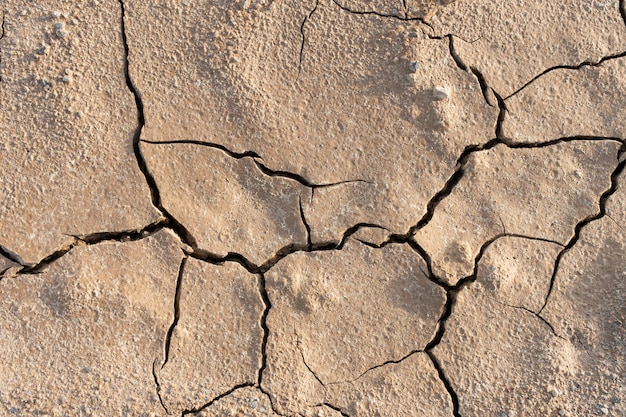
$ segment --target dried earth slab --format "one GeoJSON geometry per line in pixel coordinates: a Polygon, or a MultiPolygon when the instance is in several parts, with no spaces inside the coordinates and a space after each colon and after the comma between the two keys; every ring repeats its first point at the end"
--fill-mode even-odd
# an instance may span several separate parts
{"type": "Polygon", "coordinates": [[[493,137],[499,109],[486,103],[476,76],[459,68],[450,54],[448,39],[429,39],[422,34],[420,22],[347,12],[331,0],[304,2],[291,0],[269,3],[264,7],[211,5],[201,9],[166,0],[158,10],[141,2],[129,1],[128,26],[132,58],[131,72],[144,99],[147,119],[142,138],[151,141],[199,140],[219,144],[237,153],[255,152],[270,169],[295,173],[316,186],[312,199],[303,200],[313,243],[341,240],[344,231],[358,223],[374,223],[403,234],[423,216],[428,202],[453,172],[459,155],[467,145],[484,143],[493,137]],[[146,31],[149,26],[172,28],[167,31],[146,31]],[[195,26],[212,28],[202,33],[194,30],[195,26]]]}
{"type": "Polygon", "coordinates": [[[623,93],[626,89],[626,57],[604,61],[600,66],[585,66],[577,70],[565,69],[554,70],[541,77],[515,95],[506,100],[507,114],[503,126],[504,134],[508,137],[521,142],[540,142],[565,137],[578,136],[595,136],[621,138],[626,138],[626,97],[623,93]]]}
{"type": "Polygon", "coordinates": [[[141,143],[141,149],[145,156],[148,167],[153,174],[160,191],[163,206],[190,231],[199,247],[221,257],[234,253],[240,254],[257,265],[261,265],[283,248],[295,245],[303,247],[307,245],[307,232],[301,216],[300,201],[303,194],[308,198],[310,190],[293,179],[277,176],[270,176],[263,173],[252,157],[233,157],[223,150],[213,147],[190,143],[163,144],[141,143]]]}
{"type": "Polygon", "coordinates": [[[415,239],[431,257],[433,272],[451,285],[473,274],[475,259],[483,245],[500,234],[515,234],[551,240],[564,245],[572,238],[577,223],[599,212],[598,204],[602,193],[611,187],[611,174],[618,164],[617,155],[621,144],[616,141],[605,140],[599,141],[577,140],[536,148],[510,148],[502,144],[471,155],[463,169],[464,175],[448,196],[437,206],[432,220],[415,234],[415,239]]]}
{"type": "Polygon", "coordinates": [[[598,62],[604,57],[626,52],[626,25],[620,13],[620,5],[617,0],[602,2],[582,2],[575,0],[566,0],[555,3],[538,0],[516,0],[503,2],[498,0],[480,0],[476,1],[458,0],[442,9],[430,22],[437,35],[451,34],[455,35],[455,49],[467,66],[476,68],[485,76],[487,83],[503,97],[509,96],[549,68],[565,65],[573,66],[585,62],[598,62]]]}
{"type": "Polygon", "coordinates": [[[69,235],[82,235],[96,232],[138,229],[158,219],[160,213],[151,205],[150,191],[138,166],[133,150],[133,137],[138,126],[137,108],[125,80],[125,55],[120,25],[121,13],[119,2],[107,1],[95,10],[83,2],[59,1],[52,4],[48,1],[27,2],[8,0],[3,3],[3,36],[0,42],[0,131],[2,135],[0,142],[0,190],[0,245],[18,255],[24,263],[34,263],[73,240],[69,235]]]}
{"type": "MultiPolygon", "coordinates": [[[[370,370],[391,361],[400,361],[411,353],[423,350],[434,336],[446,301],[445,291],[428,279],[424,272],[428,268],[423,259],[407,245],[389,245],[377,250],[350,238],[341,250],[292,254],[282,260],[267,273],[267,290],[272,307],[267,318],[269,333],[267,348],[267,367],[263,374],[262,387],[270,393],[279,413],[298,413],[313,405],[322,404],[332,398],[326,395],[331,385],[344,384],[339,388],[348,389],[345,385],[360,379],[370,370]]],[[[407,375],[423,374],[417,384],[423,379],[428,382],[433,367],[420,368],[416,365],[407,369],[407,375]]],[[[361,408],[355,404],[354,391],[341,391],[337,394],[347,406],[361,408]]],[[[378,394],[382,400],[391,401],[380,408],[391,407],[399,400],[400,391],[395,394],[378,394]]]]}
{"type": "Polygon", "coordinates": [[[140,241],[128,242],[107,242],[89,246],[77,246],[41,273],[6,277],[0,281],[0,360],[0,414],[5,415],[109,415],[117,413],[121,415],[161,415],[163,411],[157,395],[157,388],[152,374],[153,364],[161,361],[166,333],[173,318],[172,302],[175,293],[177,270],[183,256],[178,239],[169,231],[161,231],[140,241]]]}
{"type": "Polygon", "coordinates": [[[214,265],[190,258],[183,263],[179,276],[176,300],[176,317],[170,328],[171,339],[166,339],[167,355],[162,366],[156,370],[160,385],[161,397],[169,414],[180,415],[182,411],[198,410],[215,398],[238,386],[255,384],[262,361],[263,330],[261,321],[265,306],[260,294],[260,277],[249,273],[238,264],[230,262],[220,265],[214,265]]]}

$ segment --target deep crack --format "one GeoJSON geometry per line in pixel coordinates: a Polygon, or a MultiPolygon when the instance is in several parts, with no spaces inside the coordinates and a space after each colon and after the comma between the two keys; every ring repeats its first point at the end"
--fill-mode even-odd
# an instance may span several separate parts
{"type": "Polygon", "coordinates": [[[426,352],[438,374],[439,378],[443,384],[450,397],[453,407],[453,413],[454,417],[462,417],[460,413],[460,405],[458,396],[455,391],[445,373],[439,361],[431,350],[426,352]]]}
{"type": "Polygon", "coordinates": [[[165,404],[161,395],[161,387],[158,379],[158,375],[156,369],[157,359],[155,359],[153,363],[152,369],[152,373],[156,388],[157,395],[159,399],[159,401],[162,407],[169,416],[169,411],[165,405],[165,404]]]}
{"type": "Polygon", "coordinates": [[[196,242],[190,232],[163,207],[158,187],[155,179],[149,170],[140,148],[141,135],[145,122],[144,104],[139,91],[133,82],[130,74],[129,53],[129,47],[125,23],[126,12],[124,0],[118,0],[121,8],[121,33],[124,50],[124,67],[125,79],[127,87],[133,95],[137,111],[137,126],[133,135],[133,151],[139,168],[143,175],[150,190],[152,202],[153,206],[163,214],[168,220],[171,228],[185,244],[195,247],[196,242]]]}
{"type": "Polygon", "coordinates": [[[263,379],[263,374],[267,366],[267,342],[268,344],[270,330],[267,324],[267,319],[272,306],[267,289],[265,276],[262,274],[258,274],[259,278],[259,291],[264,305],[264,309],[261,317],[260,324],[263,331],[263,335],[261,349],[261,365],[258,371],[257,385],[261,390],[263,379]]]}

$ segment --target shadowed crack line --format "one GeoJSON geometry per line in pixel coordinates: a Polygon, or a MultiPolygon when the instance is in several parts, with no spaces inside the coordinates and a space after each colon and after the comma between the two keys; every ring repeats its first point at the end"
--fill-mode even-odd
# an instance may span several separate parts
{"type": "Polygon", "coordinates": [[[173,320],[167,332],[164,344],[164,360],[161,366],[162,370],[169,360],[169,355],[172,335],[179,321],[180,317],[180,300],[182,289],[182,282],[184,274],[184,271],[188,257],[184,257],[181,261],[178,273],[176,285],[175,294],[173,302],[173,306],[174,314],[173,320]]]}
{"type": "Polygon", "coordinates": [[[303,207],[302,200],[302,194],[300,194],[299,199],[299,211],[301,219],[302,222],[305,228],[307,236],[307,250],[310,251],[312,250],[313,246],[311,234],[311,228],[306,219],[306,218],[303,207]]]}
{"type": "Polygon", "coordinates": [[[144,139],[140,139],[141,142],[155,145],[178,144],[190,144],[208,147],[213,148],[220,150],[225,153],[229,156],[235,159],[241,159],[246,157],[255,158],[262,158],[255,152],[251,151],[247,151],[240,153],[231,150],[220,144],[198,140],[186,139],[175,140],[161,141],[153,141],[144,139]]]}
{"type": "Polygon", "coordinates": [[[332,0],[339,8],[347,12],[358,15],[371,15],[383,18],[391,18],[403,21],[416,21],[421,23],[427,26],[432,30],[432,26],[423,18],[417,17],[410,17],[406,13],[404,17],[396,14],[387,14],[378,12],[374,10],[367,10],[363,11],[357,10],[353,10],[343,5],[336,0],[332,0]]]}
{"type": "Polygon", "coordinates": [[[118,0],[121,8],[121,33],[124,50],[124,67],[125,79],[127,87],[133,95],[137,110],[137,126],[133,135],[133,151],[139,168],[143,175],[150,190],[152,203],[154,207],[158,210],[169,220],[170,226],[183,242],[193,247],[195,246],[196,242],[190,232],[165,209],[162,204],[159,190],[155,179],[149,170],[140,148],[140,140],[145,121],[144,105],[139,91],[133,82],[130,74],[129,53],[129,47],[125,24],[126,12],[124,0],[118,0]]]}
{"type": "Polygon", "coordinates": [[[303,363],[307,369],[314,377],[321,386],[325,389],[326,385],[318,376],[312,369],[308,364],[305,358],[303,349],[302,348],[300,339],[297,333],[295,333],[297,347],[300,353],[301,358],[303,363]]]}
{"type": "Polygon", "coordinates": [[[282,259],[291,254],[298,252],[315,252],[324,251],[341,250],[349,238],[359,230],[366,227],[382,227],[378,225],[369,223],[359,223],[346,230],[340,242],[333,241],[314,243],[309,247],[308,243],[304,245],[290,244],[277,251],[276,254],[261,265],[257,265],[247,259],[244,255],[234,252],[230,252],[225,256],[218,255],[203,249],[194,248],[190,251],[185,251],[185,254],[195,259],[218,265],[228,262],[234,262],[238,263],[246,269],[250,274],[262,274],[268,271],[282,259]]]}
{"type": "Polygon", "coordinates": [[[299,57],[298,76],[300,75],[302,67],[304,51],[306,38],[304,29],[306,24],[308,20],[312,18],[313,15],[316,11],[319,5],[319,0],[316,0],[315,6],[304,18],[300,27],[301,39],[301,45],[299,53],[299,57]]]}
{"type": "Polygon", "coordinates": [[[264,306],[264,310],[261,317],[260,324],[263,331],[263,335],[261,349],[262,360],[261,365],[258,371],[257,384],[258,388],[261,389],[263,378],[263,374],[267,366],[267,345],[270,331],[267,323],[267,319],[272,306],[272,304],[267,291],[266,279],[263,273],[259,274],[259,290],[264,306]]]}
{"type": "Polygon", "coordinates": [[[232,394],[238,390],[245,388],[253,388],[255,384],[246,383],[240,384],[235,386],[227,391],[220,394],[211,400],[200,407],[199,408],[182,410],[181,417],[187,415],[191,414],[198,413],[209,407],[218,401],[232,394]]]}
{"type": "Polygon", "coordinates": [[[619,8],[620,14],[625,25],[626,25],[626,0],[620,0],[619,4],[619,8]]]}
{"type": "MultiPolygon", "coordinates": [[[[391,236],[391,240],[402,242],[406,242],[421,229],[428,224],[434,215],[436,208],[446,197],[450,195],[465,173],[464,169],[469,160],[470,156],[476,153],[489,150],[499,145],[502,145],[512,149],[526,149],[541,148],[569,142],[582,141],[613,141],[624,145],[625,141],[621,138],[611,137],[589,136],[578,136],[564,137],[542,142],[518,142],[503,137],[493,139],[483,144],[466,146],[457,160],[456,168],[444,185],[431,199],[427,204],[427,208],[426,212],[420,220],[413,226],[409,230],[406,234],[395,234],[391,236]]],[[[500,110],[502,115],[504,110],[500,110]]]]}
{"type": "Polygon", "coordinates": [[[3,247],[5,246],[0,245],[0,255],[1,255],[6,258],[12,262],[17,264],[21,266],[28,266],[22,261],[21,257],[7,248],[3,247]]]}
{"type": "Polygon", "coordinates": [[[156,368],[156,364],[158,359],[155,358],[154,363],[153,361],[152,372],[153,378],[156,386],[156,390],[159,401],[162,407],[169,416],[169,411],[165,405],[161,395],[161,387],[159,382],[157,373],[156,368]]]}
{"type": "Polygon", "coordinates": [[[507,307],[521,310],[529,313],[549,327],[551,331],[554,336],[563,340],[565,340],[565,338],[559,335],[556,331],[552,324],[550,323],[543,317],[539,314],[525,307],[506,304],[498,301],[497,300],[495,301],[507,307]]]}
{"type": "Polygon", "coordinates": [[[167,227],[167,223],[163,218],[146,226],[145,228],[118,232],[100,232],[84,235],[67,235],[74,238],[74,240],[40,260],[37,264],[24,266],[17,274],[19,275],[40,273],[71,251],[74,247],[86,245],[89,246],[112,241],[125,242],[141,240],[150,236],[167,227]]]}
{"type": "Polygon", "coordinates": [[[220,144],[198,140],[191,140],[187,139],[163,141],[153,141],[142,139],[139,141],[145,143],[154,145],[177,144],[189,144],[203,146],[218,149],[235,159],[252,158],[258,169],[264,174],[271,177],[281,177],[293,180],[309,188],[315,189],[331,187],[344,184],[355,183],[361,183],[374,184],[370,181],[362,180],[358,179],[354,180],[346,180],[333,183],[327,183],[317,184],[296,173],[280,170],[275,170],[266,166],[257,159],[264,159],[254,151],[246,151],[241,153],[233,151],[220,144]]]}
{"type": "Polygon", "coordinates": [[[439,361],[436,357],[433,352],[429,351],[426,352],[438,374],[439,378],[442,382],[449,395],[452,402],[453,408],[453,415],[456,417],[461,417],[460,410],[460,405],[458,396],[455,391],[445,373],[439,361]]]}
{"type": "MultiPolygon", "coordinates": [[[[477,68],[472,66],[469,69],[472,74],[476,77],[478,81],[484,98],[487,104],[492,107],[495,107],[490,98],[489,93],[490,91],[495,94],[497,93],[493,89],[489,87],[485,77],[477,68]]],[[[496,133],[496,137],[500,137],[497,135],[496,133]]]]}
{"type": "MultiPolygon", "coordinates": [[[[561,69],[572,70],[578,70],[584,67],[589,66],[596,67],[601,66],[603,62],[610,60],[626,57],[626,51],[624,51],[613,55],[609,55],[604,57],[597,61],[593,61],[587,60],[575,65],[560,65],[551,67],[536,75],[504,99],[507,100],[514,96],[527,87],[535,81],[541,77],[553,71],[561,69]]],[[[620,8],[620,12],[624,9],[620,8]]],[[[621,15],[624,17],[624,14],[621,15]]]]}
{"type": "Polygon", "coordinates": [[[342,416],[343,417],[350,417],[350,415],[348,414],[339,407],[334,405],[327,402],[324,402],[316,406],[325,406],[335,411],[339,412],[342,416]]]}
{"type": "MultiPolygon", "coordinates": [[[[5,34],[5,15],[3,12],[2,16],[2,20],[0,28],[0,41],[4,38],[5,34]]],[[[2,50],[0,47],[0,64],[2,64],[2,50]]],[[[2,82],[3,81],[1,75],[0,78],[0,82],[2,82]]]]}
{"type": "MultiPolygon", "coordinates": [[[[624,170],[626,166],[626,159],[619,163],[611,175],[611,186],[601,194],[599,201],[599,211],[595,214],[587,217],[578,223],[575,227],[573,236],[565,246],[559,253],[556,258],[553,273],[551,277],[549,288],[542,307],[536,314],[540,314],[546,307],[553,290],[559,270],[560,263],[563,258],[574,246],[578,241],[583,230],[586,226],[595,221],[600,219],[606,215],[606,205],[609,198],[618,190],[618,178],[624,170]]],[[[618,154],[618,161],[620,157],[618,154]]]]}

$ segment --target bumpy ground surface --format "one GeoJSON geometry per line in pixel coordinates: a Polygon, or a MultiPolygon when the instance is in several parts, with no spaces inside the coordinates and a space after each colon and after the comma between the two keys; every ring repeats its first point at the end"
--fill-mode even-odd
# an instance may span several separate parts
{"type": "Polygon", "coordinates": [[[0,67],[0,416],[35,416],[436,416],[477,417],[626,415],[626,8],[624,1],[454,0],[243,0],[231,1],[155,0],[1,0],[0,67]]]}

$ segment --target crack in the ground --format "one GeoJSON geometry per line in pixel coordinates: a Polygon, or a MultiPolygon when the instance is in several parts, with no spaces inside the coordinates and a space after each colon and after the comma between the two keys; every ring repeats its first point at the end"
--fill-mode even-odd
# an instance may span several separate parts
{"type": "Polygon", "coordinates": [[[414,21],[419,22],[427,26],[432,29],[432,27],[425,18],[417,17],[409,17],[407,13],[403,16],[395,14],[387,14],[375,11],[376,10],[354,10],[347,7],[342,4],[337,0],[332,0],[335,5],[346,12],[358,15],[365,15],[376,16],[382,18],[391,18],[396,19],[402,21],[414,21]]]}
{"type": "Polygon", "coordinates": [[[145,124],[145,117],[144,106],[141,94],[133,82],[130,74],[129,51],[129,47],[125,24],[126,12],[124,0],[118,0],[121,8],[121,34],[124,50],[124,67],[125,79],[127,87],[133,96],[137,110],[137,126],[133,135],[133,151],[139,168],[150,190],[152,203],[155,208],[167,218],[172,229],[184,243],[194,247],[196,243],[195,239],[182,223],[177,220],[163,207],[159,190],[155,179],[149,170],[140,148],[140,143],[142,131],[145,124]]]}
{"type": "MultiPolygon", "coordinates": [[[[556,258],[553,273],[551,277],[549,288],[542,307],[536,314],[540,314],[544,310],[548,303],[554,287],[558,274],[561,261],[565,255],[573,248],[580,238],[583,229],[593,222],[602,218],[606,215],[606,205],[609,198],[618,190],[618,178],[625,169],[626,165],[626,159],[623,159],[615,168],[610,177],[611,183],[610,187],[601,194],[599,201],[599,211],[595,214],[589,216],[577,223],[574,230],[574,234],[565,246],[559,253],[556,258]]],[[[619,152],[618,161],[622,155],[626,150],[626,143],[619,152]]]]}
{"type": "Polygon", "coordinates": [[[578,70],[584,67],[590,66],[595,67],[601,66],[604,62],[615,59],[626,57],[626,51],[624,51],[619,53],[605,56],[596,61],[587,60],[577,64],[573,65],[559,65],[551,67],[547,69],[536,75],[508,96],[503,99],[506,100],[514,96],[526,88],[538,79],[551,72],[557,70],[561,69],[572,70],[578,70]]]}
{"type": "Polygon", "coordinates": [[[354,183],[362,183],[373,184],[369,181],[360,179],[337,181],[339,182],[317,184],[299,174],[293,172],[281,170],[277,170],[270,168],[259,160],[264,160],[260,155],[253,151],[246,151],[241,153],[230,150],[222,144],[197,140],[191,140],[187,139],[163,141],[153,141],[141,139],[140,142],[156,145],[177,144],[189,144],[203,146],[220,150],[229,156],[235,159],[251,158],[261,172],[270,177],[279,177],[293,180],[308,188],[314,189],[321,188],[328,188],[340,185],[354,183]]]}
{"type": "Polygon", "coordinates": [[[453,407],[453,417],[462,417],[460,413],[460,405],[459,398],[450,381],[446,375],[439,361],[432,351],[426,351],[426,352],[438,374],[439,379],[443,384],[450,397],[453,407]]]}
{"type": "Polygon", "coordinates": [[[161,395],[161,388],[156,368],[158,359],[156,357],[154,361],[153,360],[152,373],[153,377],[156,388],[157,395],[160,403],[162,407],[168,415],[170,414],[169,410],[167,408],[161,395]]]}
{"type": "Polygon", "coordinates": [[[191,409],[186,409],[181,412],[181,417],[186,415],[198,413],[206,409],[212,405],[216,402],[228,396],[241,389],[246,388],[254,388],[254,384],[248,383],[239,384],[224,392],[218,395],[203,405],[197,408],[191,409]]]}
{"type": "Polygon", "coordinates": [[[619,4],[619,8],[620,14],[625,25],[626,25],[626,0],[620,0],[619,4]]]}
{"type": "Polygon", "coordinates": [[[302,194],[300,194],[299,199],[299,211],[301,220],[305,228],[307,237],[307,251],[311,251],[313,247],[312,239],[311,228],[308,222],[307,222],[303,207],[302,200],[302,194]]]}
{"type": "Polygon", "coordinates": [[[547,326],[548,326],[551,332],[555,337],[565,340],[565,338],[559,335],[553,325],[538,313],[531,310],[523,306],[519,306],[503,303],[497,300],[494,300],[502,305],[506,307],[520,310],[529,313],[539,320],[547,326]]]}
{"type": "Polygon", "coordinates": [[[302,67],[304,55],[305,44],[306,40],[304,28],[308,20],[312,18],[313,15],[316,11],[319,5],[320,0],[316,0],[315,6],[305,17],[302,22],[300,27],[301,39],[301,44],[299,54],[298,76],[300,75],[302,67]]]}
{"type": "MultiPolygon", "coordinates": [[[[125,231],[111,232],[99,232],[83,235],[69,235],[74,239],[45,257],[35,264],[28,264],[20,263],[21,268],[15,275],[37,274],[42,272],[71,251],[74,248],[78,246],[85,246],[95,245],[107,242],[125,242],[142,240],[153,235],[159,231],[166,228],[170,228],[168,220],[162,218],[140,229],[134,229],[125,231]]],[[[12,252],[8,251],[9,255],[12,252]]]]}
{"type": "Polygon", "coordinates": [[[179,321],[180,317],[180,300],[182,289],[182,283],[185,267],[188,259],[189,259],[186,255],[181,261],[177,277],[174,300],[173,301],[173,319],[171,324],[167,332],[166,337],[164,343],[164,359],[161,368],[162,370],[169,360],[170,347],[172,337],[175,329],[179,321]]]}
{"type": "Polygon", "coordinates": [[[257,274],[259,278],[259,291],[264,305],[264,309],[260,321],[260,325],[263,331],[263,335],[261,347],[261,365],[258,370],[257,383],[258,388],[261,389],[263,380],[263,374],[267,366],[267,345],[269,338],[270,331],[268,326],[267,321],[272,305],[269,295],[267,291],[266,279],[264,274],[257,274]]]}
{"type": "Polygon", "coordinates": [[[324,406],[329,408],[340,413],[342,416],[343,417],[350,417],[350,415],[348,414],[339,407],[332,404],[328,402],[323,402],[323,403],[316,405],[316,407],[320,407],[324,406]]]}
{"type": "MultiPolygon", "coordinates": [[[[0,41],[2,41],[5,35],[5,13],[3,13],[2,16],[2,20],[0,28],[0,41]]],[[[2,63],[3,52],[0,44],[0,68],[2,63]]],[[[0,82],[4,81],[3,80],[1,74],[0,77],[0,82]]]]}
{"type": "Polygon", "coordinates": [[[308,364],[305,358],[303,349],[301,345],[301,341],[297,333],[298,332],[293,331],[296,337],[296,345],[299,351],[302,361],[304,365],[317,381],[324,389],[326,389],[326,385],[308,364]]]}
{"type": "Polygon", "coordinates": [[[457,160],[456,167],[453,173],[438,192],[434,194],[427,204],[427,208],[426,212],[416,224],[410,227],[409,231],[405,234],[393,234],[389,240],[397,242],[405,242],[410,240],[417,232],[428,224],[434,215],[437,207],[445,198],[451,194],[455,187],[463,177],[465,173],[464,169],[470,158],[473,154],[491,149],[499,145],[505,146],[511,149],[524,149],[541,148],[569,142],[582,141],[612,141],[617,142],[623,145],[626,143],[623,139],[615,137],[585,136],[576,136],[564,137],[541,142],[524,142],[514,141],[504,137],[496,138],[482,144],[466,146],[457,160]]]}

